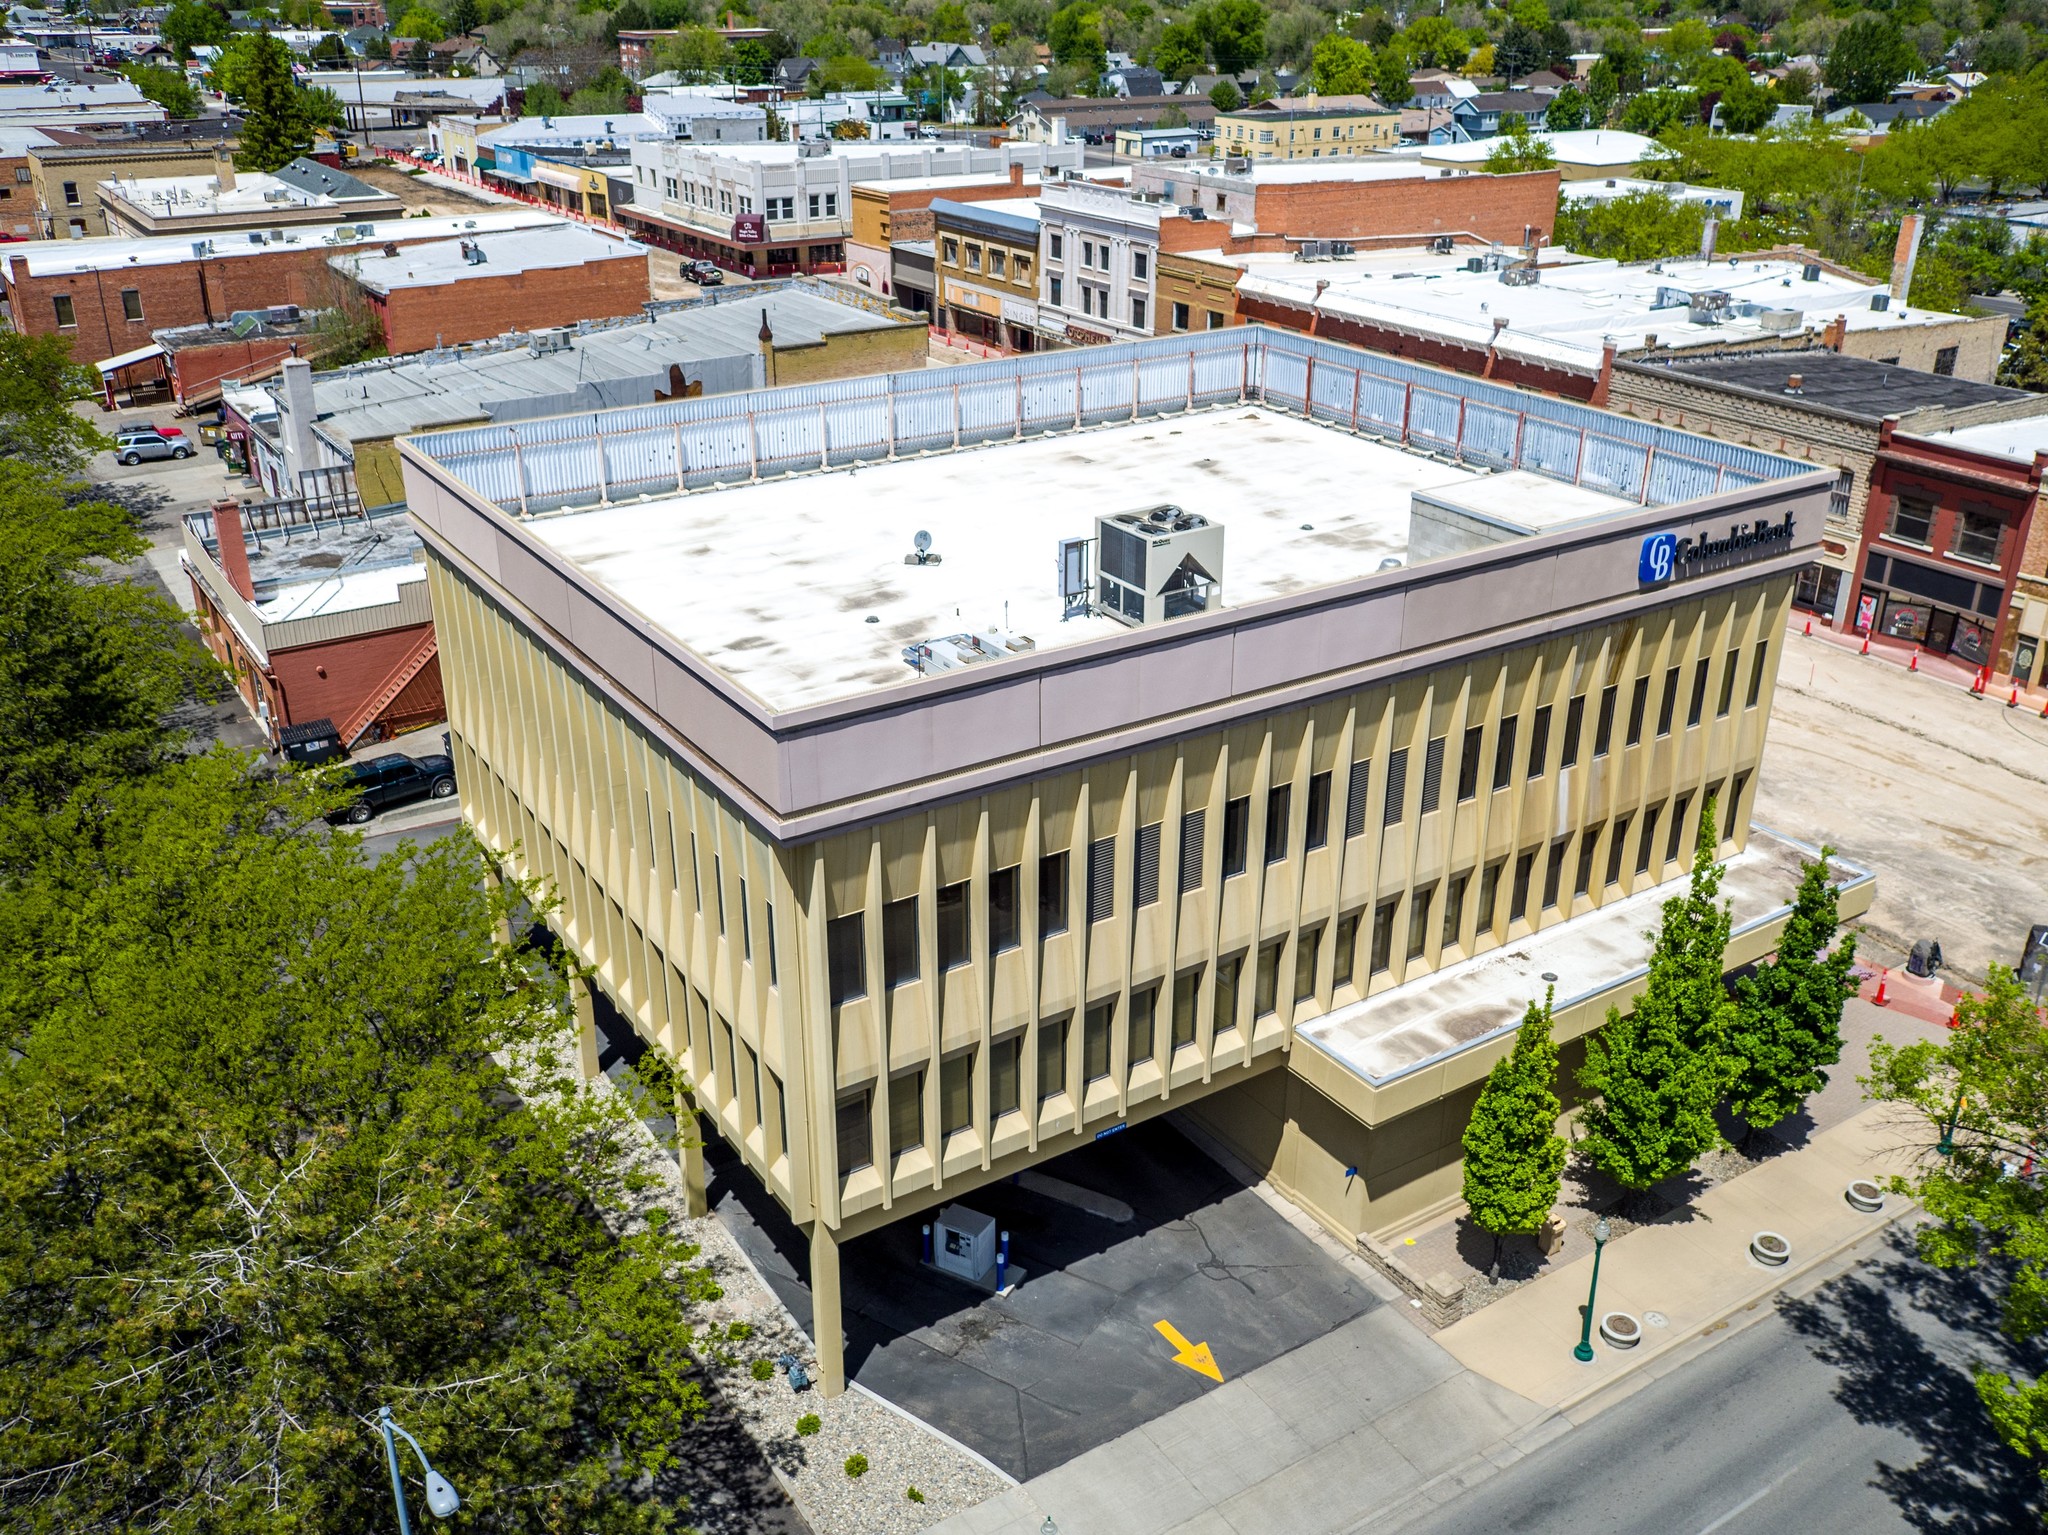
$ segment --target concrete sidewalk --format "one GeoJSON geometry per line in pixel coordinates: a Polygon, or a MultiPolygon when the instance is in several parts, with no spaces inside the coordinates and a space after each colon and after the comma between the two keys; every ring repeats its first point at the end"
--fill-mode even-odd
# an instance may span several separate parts
{"type": "Polygon", "coordinates": [[[1858,1212],[1844,1199],[1845,1186],[1855,1178],[1883,1179],[1911,1168],[1910,1127],[1891,1106],[1873,1105],[1808,1142],[1702,1194],[1686,1206],[1609,1244],[1602,1262],[1596,1311],[1627,1311],[1643,1323],[1643,1342],[1625,1351],[1607,1346],[1595,1336],[1595,1361],[1584,1365],[1574,1358],[1593,1261],[1590,1255],[1532,1282],[1437,1335],[1437,1342],[1470,1370],[1548,1410],[1564,1411],[1692,1338],[1700,1336],[1913,1208],[1895,1195],[1877,1215],[1858,1212]],[[1792,1244],[1790,1263],[1767,1268],[1748,1255],[1749,1240],[1763,1230],[1778,1232],[1792,1244]]]}
{"type": "Polygon", "coordinates": [[[1049,1515],[1062,1535],[1337,1535],[1400,1523],[1486,1479],[1686,1358],[1776,1290],[1821,1278],[1912,1205],[1893,1196],[1878,1214],[1859,1213],[1842,1197],[1848,1181],[1905,1171],[1913,1161],[1907,1130],[1891,1108],[1876,1105],[1608,1246],[1602,1264],[1598,1310],[1662,1316],[1633,1350],[1615,1350],[1596,1340],[1593,1364],[1573,1357],[1591,1268],[1590,1256],[1523,1287],[1432,1338],[1394,1306],[1384,1306],[1202,1397],[933,1528],[934,1535],[1038,1535],[1049,1515]],[[1786,1267],[1766,1268],[1747,1256],[1749,1238],[1765,1228],[1786,1236],[1794,1250],[1786,1267]]]}

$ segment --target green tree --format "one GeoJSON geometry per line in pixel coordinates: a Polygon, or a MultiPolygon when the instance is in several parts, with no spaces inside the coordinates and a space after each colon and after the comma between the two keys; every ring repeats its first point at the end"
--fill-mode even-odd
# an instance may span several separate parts
{"type": "Polygon", "coordinates": [[[1722,89],[1718,106],[1720,127],[1725,131],[1740,134],[1753,134],[1770,121],[1777,106],[1769,94],[1745,76],[1722,89]]]}
{"type": "Polygon", "coordinates": [[[1375,59],[1372,50],[1365,44],[1339,33],[1329,33],[1319,40],[1313,51],[1310,71],[1316,92],[1322,95],[1354,95],[1371,93],[1376,87],[1375,59]]]}
{"type": "Polygon", "coordinates": [[[1233,81],[1225,79],[1212,86],[1208,94],[1209,99],[1219,112],[1234,112],[1243,104],[1242,93],[1233,81]]]}
{"type": "Polygon", "coordinates": [[[1697,18],[1689,17],[1673,22],[1659,45],[1669,76],[1676,79],[1689,79],[1702,62],[1711,56],[1714,43],[1713,30],[1697,18]]]}
{"type": "Polygon", "coordinates": [[[607,65],[569,97],[566,109],[573,114],[598,115],[624,112],[633,86],[616,65],[607,65]]]}
{"type": "Polygon", "coordinates": [[[1553,98],[1545,116],[1546,127],[1549,131],[1560,132],[1583,129],[1591,125],[1592,119],[1587,97],[1578,86],[1567,85],[1559,90],[1553,98]]]}
{"type": "Polygon", "coordinates": [[[189,82],[182,71],[161,66],[132,63],[122,68],[121,74],[137,87],[146,98],[163,106],[173,119],[188,120],[199,116],[201,108],[199,93],[189,82]]]}
{"type": "Polygon", "coordinates": [[[1413,97],[1407,52],[1397,38],[1380,47],[1376,59],[1376,93],[1384,105],[1399,108],[1413,97]]]}
{"type": "Polygon", "coordinates": [[[306,153],[312,145],[312,128],[308,120],[307,105],[293,77],[289,52],[281,41],[268,34],[242,34],[230,51],[243,50],[242,66],[236,71],[244,115],[237,165],[251,171],[273,171],[306,153]]]}
{"type": "Polygon", "coordinates": [[[1620,95],[1620,77],[1617,67],[1612,59],[1604,55],[1592,65],[1587,75],[1586,98],[1590,126],[1599,127],[1606,123],[1620,95]]]}
{"type": "Polygon", "coordinates": [[[1673,89],[1658,89],[1644,92],[1629,99],[1620,116],[1620,126],[1623,130],[1660,138],[1671,129],[1685,123],[1696,121],[1699,115],[1699,100],[1692,92],[1673,89]]]}
{"type": "Polygon", "coordinates": [[[678,29],[676,36],[660,40],[654,52],[654,60],[659,69],[675,72],[687,82],[697,83],[720,79],[727,65],[730,51],[726,39],[716,30],[707,26],[693,25],[678,29]]]}
{"type": "Polygon", "coordinates": [[[1998,382],[2010,387],[2048,393],[2048,300],[2037,298],[2029,306],[2025,324],[2015,345],[2007,353],[1999,369],[1998,382]]]}
{"type": "Polygon", "coordinates": [[[446,29],[450,35],[465,36],[475,32],[482,20],[481,8],[476,0],[449,0],[445,14],[446,29]]]}
{"type": "Polygon", "coordinates": [[[1721,871],[1715,860],[1718,821],[1714,798],[1704,803],[1688,891],[1665,902],[1650,961],[1645,989],[1628,1016],[1611,1007],[1603,1030],[1588,1039],[1579,1081],[1589,1100],[1581,1112],[1584,1135],[1579,1146],[1590,1162],[1633,1194],[1680,1173],[1722,1141],[1714,1115],[1727,1081],[1725,1050],[1736,1007],[1724,984],[1723,957],[1730,926],[1729,908],[1717,902],[1721,871]]]}
{"type": "Polygon", "coordinates": [[[415,6],[391,29],[394,37],[433,43],[443,41],[447,34],[441,18],[426,6],[415,6]]]}
{"type": "Polygon", "coordinates": [[[1151,51],[1151,64],[1166,80],[1184,82],[1204,69],[1206,61],[1206,48],[1199,32],[1191,23],[1175,22],[1163,28],[1151,51]]]}
{"type": "Polygon", "coordinates": [[[1530,1003],[1510,1054],[1492,1067],[1463,1135],[1463,1197],[1475,1225],[1494,1236],[1491,1275],[1497,1282],[1504,1236],[1536,1231],[1558,1200],[1567,1147],[1555,1129],[1561,1108],[1555,1090],[1559,1054],[1551,1032],[1554,989],[1547,988],[1543,1004],[1530,1003]]]}
{"type": "Polygon", "coordinates": [[[1885,102],[1892,87],[1915,73],[1920,60],[1892,17],[1866,11],[1851,19],[1829,51],[1823,69],[1823,78],[1839,102],[1850,104],[1885,102]]]}
{"type": "Polygon", "coordinates": [[[1731,1069],[1730,1106],[1751,1131],[1766,1130],[1792,1114],[1829,1082],[1826,1068],[1840,1062],[1842,1047],[1840,1024],[1843,1005],[1856,989],[1850,975],[1855,949],[1853,937],[1835,944],[1839,924],[1837,894],[1828,869],[1833,850],[1824,846],[1819,859],[1805,865],[1792,910],[1774,958],[1737,981],[1737,1011],[1728,1047],[1731,1069]]]}
{"type": "Polygon", "coordinates": [[[1266,9],[1258,0],[1209,0],[1194,14],[1194,23],[1203,36],[1219,73],[1234,76],[1259,63],[1266,55],[1265,31],[1266,9]]]}
{"type": "Polygon", "coordinates": [[[1525,120],[1517,116],[1509,119],[1506,127],[1491,145],[1483,167],[1489,174],[1504,174],[1556,168],[1556,158],[1548,142],[1532,134],[1525,120]]]}
{"type": "Polygon", "coordinates": [[[1471,38],[1454,23],[1440,15],[1420,17],[1400,35],[1405,52],[1412,65],[1446,69],[1458,69],[1464,65],[1472,49],[1471,38]]]}
{"type": "Polygon", "coordinates": [[[1103,38],[1100,11],[1083,0],[1078,0],[1053,12],[1047,25],[1046,40],[1057,63],[1077,67],[1092,77],[1100,74],[1106,63],[1106,45],[1103,38]]]}
{"type": "Polygon", "coordinates": [[[530,117],[542,117],[562,115],[566,112],[567,104],[559,89],[549,82],[542,81],[526,87],[522,109],[522,115],[530,117]]]}
{"type": "Polygon", "coordinates": [[[874,63],[851,54],[843,54],[821,62],[809,79],[820,86],[822,93],[879,90],[887,83],[887,77],[874,63]]]}
{"type": "MultiPolygon", "coordinates": [[[[2039,1155],[2043,1124],[2048,1124],[2048,1034],[2040,1011],[2011,971],[1993,964],[1983,992],[1966,994],[1956,1007],[1953,1027],[1941,1040],[1896,1047],[1880,1037],[1872,1042],[1870,1075],[1862,1080],[1870,1098],[1908,1108],[1920,1121],[1919,1142],[1927,1151],[1917,1173],[1894,1180],[1894,1187],[1916,1198],[1932,1220],[1915,1233],[1919,1256],[1940,1269],[1973,1269],[1992,1259],[2004,1333],[2018,1341],[2032,1340],[2048,1330],[2048,1189],[2041,1178],[2013,1175],[2039,1155]]],[[[1998,1437],[2019,1454],[2037,1458],[2048,1445],[2048,1377],[2025,1381],[1979,1366],[1974,1380],[1998,1437]]]]}
{"type": "MultiPolygon", "coordinates": [[[[107,573],[139,558],[148,546],[127,512],[26,461],[24,455],[56,456],[24,412],[7,411],[0,423],[11,450],[0,455],[0,557],[11,578],[0,586],[0,835],[53,811],[86,778],[144,772],[175,746],[158,722],[184,698],[207,686],[213,670],[201,652],[179,640],[183,617],[172,604],[136,584],[107,573]]],[[[25,349],[23,338],[0,332],[0,355],[25,349]]]]}
{"type": "Polygon", "coordinates": [[[60,473],[74,473],[83,469],[94,453],[112,448],[112,441],[72,408],[73,402],[99,394],[99,379],[93,367],[72,362],[68,340],[56,335],[31,336],[9,329],[0,331],[0,462],[9,461],[60,473]]]}
{"type": "Polygon", "coordinates": [[[195,46],[221,46],[230,39],[231,25],[226,11],[206,0],[174,0],[161,25],[160,35],[181,62],[189,58],[195,46]]]}
{"type": "Polygon", "coordinates": [[[693,1304],[716,1290],[626,1163],[638,1128],[621,1094],[583,1092],[574,1074],[560,977],[490,937],[505,904],[484,894],[479,850],[459,836],[373,865],[356,837],[310,831],[331,794],[302,777],[254,774],[239,756],[222,751],[86,790],[12,844],[0,928],[8,975],[0,1026],[15,1055],[0,1084],[0,1405],[6,1524],[22,1531],[287,1528],[336,1534],[388,1527],[391,1491],[371,1411],[390,1404],[461,1490],[466,1520],[505,1531],[585,1530],[647,1535],[675,1524],[662,1487],[678,1435],[703,1406],[693,1304]]]}
{"type": "Polygon", "coordinates": [[[974,38],[973,29],[965,8],[958,0],[943,0],[934,10],[926,28],[927,40],[932,42],[971,43],[974,38]]]}

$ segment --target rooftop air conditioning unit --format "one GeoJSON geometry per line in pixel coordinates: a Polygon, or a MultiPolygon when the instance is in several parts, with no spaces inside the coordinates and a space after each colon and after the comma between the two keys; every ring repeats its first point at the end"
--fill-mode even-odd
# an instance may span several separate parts
{"type": "Polygon", "coordinates": [[[528,342],[531,355],[540,356],[566,351],[571,347],[574,331],[567,326],[535,331],[528,342]]]}
{"type": "Polygon", "coordinates": [[[1251,170],[1251,160],[1247,157],[1231,157],[1224,160],[1224,169],[1227,174],[1249,174],[1251,170]]]}
{"type": "Polygon", "coordinates": [[[1504,267],[1499,274],[1500,282],[1508,286],[1534,286],[1540,283],[1540,270],[1533,266],[1504,267]]]}
{"type": "Polygon", "coordinates": [[[268,312],[268,320],[273,323],[295,323],[301,319],[301,307],[293,303],[271,307],[268,312]]]}
{"type": "Polygon", "coordinates": [[[1798,329],[1804,317],[1799,310],[1777,309],[1763,309],[1758,312],[1755,318],[1762,329],[1774,332],[1790,332],[1798,329]]]}
{"type": "Polygon", "coordinates": [[[1889,292],[1877,292],[1870,295],[1869,307],[1872,311],[1883,312],[1889,310],[1890,296],[1889,292]]]}
{"type": "Polygon", "coordinates": [[[1223,527],[1171,504],[1097,518],[1097,601],[1101,612],[1133,628],[1215,610],[1222,605],[1223,527]]]}
{"type": "Polygon", "coordinates": [[[1732,297],[1724,291],[1703,291],[1691,295],[1688,307],[1688,320],[1692,323],[1706,325],[1717,325],[1726,323],[1732,316],[1732,297]]]}
{"type": "Polygon", "coordinates": [[[264,235],[259,231],[250,231],[247,236],[248,242],[253,245],[261,245],[264,241],[264,235]]]}
{"type": "Polygon", "coordinates": [[[1343,258],[1352,256],[1354,252],[1354,245],[1348,241],[1334,240],[1327,243],[1328,254],[1333,258],[1343,258]]]}
{"type": "Polygon", "coordinates": [[[1447,235],[1433,238],[1430,242],[1429,249],[1435,254],[1451,254],[1455,247],[1455,238],[1447,235]]]}

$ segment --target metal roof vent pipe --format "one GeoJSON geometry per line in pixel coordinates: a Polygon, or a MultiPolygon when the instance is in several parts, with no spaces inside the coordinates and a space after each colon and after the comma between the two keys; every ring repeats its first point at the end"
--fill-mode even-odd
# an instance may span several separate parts
{"type": "Polygon", "coordinates": [[[1795,373],[1788,376],[1784,392],[1795,395],[1802,393],[1803,375],[1795,373]]]}

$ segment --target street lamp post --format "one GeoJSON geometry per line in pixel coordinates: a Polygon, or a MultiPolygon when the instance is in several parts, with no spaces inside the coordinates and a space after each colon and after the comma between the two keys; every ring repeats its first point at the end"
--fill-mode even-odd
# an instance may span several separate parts
{"type": "Polygon", "coordinates": [[[1603,1218],[1596,1222],[1593,1233],[1596,1245],[1595,1257],[1582,1329],[1582,1336],[1574,1350],[1574,1357],[1583,1363],[1592,1363],[1596,1355],[1590,1342],[1597,1292],[1597,1286],[1602,1250],[1612,1234],[1608,1222],[1603,1218]]]}
{"type": "Polygon", "coordinates": [[[429,1510],[438,1518],[447,1519],[460,1508],[460,1499],[452,1485],[433,1468],[417,1440],[394,1420],[388,1407],[381,1407],[379,1417],[379,1426],[385,1444],[398,1516],[400,1535],[412,1535],[394,1435],[404,1439],[418,1459],[423,1470],[429,1510]]]}

